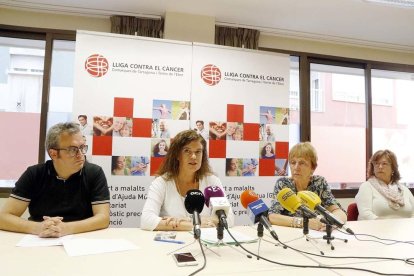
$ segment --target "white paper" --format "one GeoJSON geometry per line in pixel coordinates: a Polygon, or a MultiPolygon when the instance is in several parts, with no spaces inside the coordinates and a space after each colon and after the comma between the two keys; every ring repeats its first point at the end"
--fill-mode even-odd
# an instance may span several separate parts
{"type": "MultiPolygon", "coordinates": [[[[200,239],[204,242],[209,243],[217,243],[218,241],[216,228],[202,228],[201,231],[201,235],[200,239]]],[[[249,243],[257,241],[257,237],[252,238],[252,237],[246,235],[236,231],[230,229],[231,234],[232,234],[239,243],[249,243]]],[[[222,232],[224,233],[222,242],[230,244],[235,244],[235,242],[227,232],[226,230],[222,232]]]]}
{"type": "Polygon", "coordinates": [[[67,254],[70,256],[77,256],[97,254],[113,252],[132,250],[139,249],[136,245],[124,239],[94,239],[78,238],[64,241],[63,244],[67,254]]]}
{"type": "Polygon", "coordinates": [[[36,235],[26,234],[16,245],[16,246],[21,247],[34,247],[55,246],[59,246],[63,245],[63,241],[68,240],[72,238],[72,235],[70,235],[58,238],[41,238],[36,235]]]}

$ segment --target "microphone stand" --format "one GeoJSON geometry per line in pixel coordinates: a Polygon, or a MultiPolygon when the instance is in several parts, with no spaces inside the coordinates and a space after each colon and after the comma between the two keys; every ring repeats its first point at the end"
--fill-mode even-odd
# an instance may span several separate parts
{"type": "Polygon", "coordinates": [[[310,242],[320,253],[321,255],[325,255],[323,251],[318,247],[316,240],[316,238],[310,236],[309,233],[309,218],[305,215],[303,215],[303,235],[300,237],[290,240],[284,243],[288,243],[302,238],[303,237],[305,237],[306,241],[310,242]]]}
{"type": "MultiPolygon", "coordinates": [[[[327,244],[329,244],[331,248],[331,250],[334,250],[335,248],[332,242],[335,238],[336,237],[332,236],[332,232],[333,228],[331,224],[326,224],[326,235],[323,236],[323,239],[327,241],[327,244]]],[[[337,238],[338,240],[342,240],[346,243],[349,241],[346,239],[341,238],[337,238]]]]}
{"type": "Polygon", "coordinates": [[[249,258],[252,258],[252,256],[248,254],[247,255],[244,252],[230,244],[227,243],[223,241],[224,235],[224,224],[220,218],[216,228],[217,230],[217,239],[218,239],[216,243],[208,245],[206,245],[206,249],[208,249],[220,257],[221,257],[221,255],[210,248],[213,247],[219,247],[220,245],[227,246],[238,252],[243,255],[245,255],[249,258]]]}
{"type": "Polygon", "coordinates": [[[260,257],[260,250],[261,242],[264,232],[264,227],[262,223],[260,221],[257,226],[258,243],[258,247],[257,260],[261,259],[260,258],[259,255],[260,257]]]}

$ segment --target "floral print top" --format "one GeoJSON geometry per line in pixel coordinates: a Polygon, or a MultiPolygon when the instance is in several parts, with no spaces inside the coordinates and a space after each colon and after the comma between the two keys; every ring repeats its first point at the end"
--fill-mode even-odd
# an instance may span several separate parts
{"type": "MultiPolygon", "coordinates": [[[[316,193],[320,197],[321,201],[321,205],[326,208],[332,205],[337,205],[343,210],[341,206],[337,201],[333,195],[329,186],[325,178],[314,174],[311,178],[307,188],[307,190],[316,193]]],[[[293,192],[297,193],[298,192],[292,178],[284,177],[277,180],[274,189],[274,199],[272,200],[270,210],[269,208],[269,213],[279,214],[289,216],[302,216],[301,210],[294,214],[292,214],[287,210],[283,208],[276,198],[277,194],[284,188],[290,188],[293,192]]]]}

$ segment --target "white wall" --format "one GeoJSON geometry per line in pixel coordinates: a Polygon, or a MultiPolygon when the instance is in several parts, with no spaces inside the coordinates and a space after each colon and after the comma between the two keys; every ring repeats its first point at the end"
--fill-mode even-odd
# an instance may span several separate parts
{"type": "MultiPolygon", "coordinates": [[[[352,45],[344,45],[319,41],[308,40],[296,38],[289,38],[265,34],[261,34],[258,46],[262,47],[283,50],[305,52],[361,59],[414,65],[414,53],[408,53],[383,49],[377,49],[352,45]]],[[[92,17],[74,16],[45,13],[39,13],[6,9],[0,9],[0,24],[31,27],[70,30],[86,30],[93,31],[110,32],[110,22],[109,17],[92,17]]],[[[201,42],[208,43],[214,43],[215,17],[186,14],[171,12],[167,12],[165,18],[165,38],[170,39],[201,42]]],[[[340,199],[341,203],[345,209],[354,199],[340,199]]],[[[0,198],[0,207],[5,200],[0,198]]]]}

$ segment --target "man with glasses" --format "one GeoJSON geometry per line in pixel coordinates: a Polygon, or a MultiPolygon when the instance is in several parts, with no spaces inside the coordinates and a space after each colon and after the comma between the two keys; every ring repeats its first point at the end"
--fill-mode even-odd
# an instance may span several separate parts
{"type": "Polygon", "coordinates": [[[46,149],[51,159],[42,164],[35,165],[28,168],[19,179],[0,212],[0,229],[16,232],[35,234],[41,237],[58,237],[71,234],[90,231],[109,227],[109,192],[106,179],[102,167],[86,162],[85,158],[88,148],[78,125],[74,123],[60,123],[49,128],[46,139],[46,149]],[[30,216],[28,221],[20,216],[28,209],[30,216]]]}

